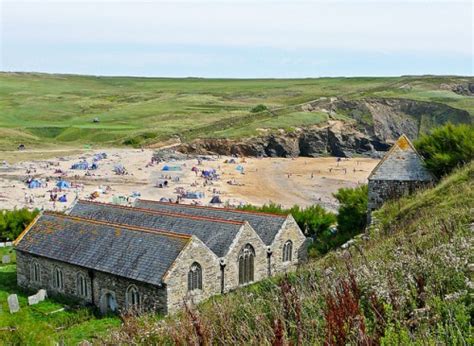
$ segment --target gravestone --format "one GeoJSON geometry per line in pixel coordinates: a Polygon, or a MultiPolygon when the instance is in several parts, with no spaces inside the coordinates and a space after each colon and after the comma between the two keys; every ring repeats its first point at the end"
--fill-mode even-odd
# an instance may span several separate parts
{"type": "Polygon", "coordinates": [[[41,289],[37,292],[36,296],[38,297],[39,301],[44,301],[47,296],[47,291],[45,289],[41,289]]]}
{"type": "Polygon", "coordinates": [[[15,313],[19,311],[20,309],[18,298],[16,294],[10,294],[7,299],[9,307],[10,313],[15,313]]]}
{"type": "Polygon", "coordinates": [[[9,264],[11,261],[10,256],[8,255],[4,255],[2,258],[2,264],[9,264]]]}
{"type": "Polygon", "coordinates": [[[38,304],[39,300],[39,298],[37,294],[33,295],[28,297],[28,305],[33,305],[38,304]]]}

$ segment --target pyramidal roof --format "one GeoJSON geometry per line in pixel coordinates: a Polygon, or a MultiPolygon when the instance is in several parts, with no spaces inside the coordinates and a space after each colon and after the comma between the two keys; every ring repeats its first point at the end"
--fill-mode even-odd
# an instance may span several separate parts
{"type": "Polygon", "coordinates": [[[424,167],[422,158],[418,153],[406,135],[402,135],[373,170],[367,179],[372,180],[384,180],[407,181],[430,181],[434,179],[433,175],[424,167]]]}

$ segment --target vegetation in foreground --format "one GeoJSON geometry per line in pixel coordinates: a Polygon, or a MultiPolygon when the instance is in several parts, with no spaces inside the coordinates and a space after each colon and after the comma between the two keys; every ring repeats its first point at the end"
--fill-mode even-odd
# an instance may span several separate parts
{"type": "MultiPolygon", "coordinates": [[[[303,112],[296,106],[323,97],[340,97],[351,100],[363,98],[401,98],[445,104],[458,109],[465,110],[474,116],[474,102],[472,97],[457,94],[443,86],[465,83],[468,77],[441,77],[349,78],[238,80],[188,78],[179,79],[161,78],[106,77],[42,74],[34,73],[0,73],[0,149],[15,149],[22,142],[27,148],[57,145],[79,148],[84,144],[137,146],[178,137],[184,140],[201,137],[240,138],[258,134],[258,129],[286,129],[317,124],[328,120],[328,114],[320,112],[303,112]]],[[[353,120],[342,114],[337,119],[353,120]]]]}
{"type": "Polygon", "coordinates": [[[430,134],[426,134],[416,141],[415,145],[419,153],[424,157],[426,167],[438,178],[446,175],[450,173],[456,168],[468,163],[474,159],[474,126],[465,124],[454,125],[449,123],[445,125],[435,128],[430,134]]]}
{"type": "Polygon", "coordinates": [[[470,293],[472,289],[473,255],[472,205],[474,205],[474,162],[443,179],[436,187],[387,204],[375,214],[380,223],[370,229],[370,238],[358,237],[350,248],[330,253],[320,260],[311,262],[294,273],[264,281],[227,295],[214,298],[195,307],[188,308],[186,312],[157,321],[154,316],[124,317],[124,325],[106,340],[112,343],[220,344],[317,344],[340,345],[351,344],[374,345],[415,345],[438,344],[466,345],[474,343],[473,332],[474,305],[470,293]]]}
{"type": "Polygon", "coordinates": [[[101,318],[95,315],[91,309],[74,306],[74,302],[58,299],[48,299],[36,305],[28,306],[27,296],[37,292],[25,292],[16,285],[16,270],[15,253],[12,248],[0,248],[0,257],[7,254],[11,256],[12,262],[6,265],[0,264],[0,345],[54,345],[59,342],[63,342],[68,345],[74,345],[85,339],[91,341],[103,336],[113,328],[119,327],[121,320],[117,317],[107,317],[101,318]],[[10,314],[7,299],[8,295],[16,293],[18,296],[21,309],[18,313],[10,314]]]}

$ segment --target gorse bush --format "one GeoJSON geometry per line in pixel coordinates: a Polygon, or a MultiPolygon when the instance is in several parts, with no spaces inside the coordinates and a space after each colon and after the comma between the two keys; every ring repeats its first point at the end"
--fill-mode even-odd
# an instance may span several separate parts
{"type": "Polygon", "coordinates": [[[264,111],[268,109],[267,106],[263,105],[264,104],[260,104],[258,105],[253,107],[251,110],[252,113],[256,113],[264,111]]]}
{"type": "Polygon", "coordinates": [[[425,165],[436,177],[441,177],[452,172],[454,168],[464,165],[474,159],[474,126],[465,124],[455,125],[449,123],[441,127],[438,127],[429,134],[421,136],[420,139],[415,142],[415,146],[418,151],[425,159],[425,165]]]}
{"type": "Polygon", "coordinates": [[[0,241],[13,240],[17,238],[18,236],[38,214],[39,212],[38,210],[30,211],[25,208],[21,209],[9,210],[0,211],[0,241]]]}

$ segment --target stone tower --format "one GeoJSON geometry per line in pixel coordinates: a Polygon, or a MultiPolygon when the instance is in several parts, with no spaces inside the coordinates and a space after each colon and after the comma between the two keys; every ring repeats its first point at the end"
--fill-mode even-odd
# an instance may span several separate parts
{"type": "Polygon", "coordinates": [[[370,174],[368,178],[368,215],[370,223],[370,215],[372,211],[381,207],[385,201],[403,196],[411,193],[417,189],[431,185],[434,181],[434,176],[424,167],[422,158],[417,152],[410,140],[403,134],[396,142],[370,174]]]}

